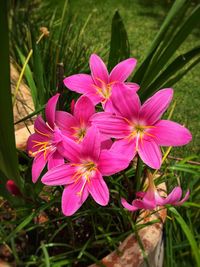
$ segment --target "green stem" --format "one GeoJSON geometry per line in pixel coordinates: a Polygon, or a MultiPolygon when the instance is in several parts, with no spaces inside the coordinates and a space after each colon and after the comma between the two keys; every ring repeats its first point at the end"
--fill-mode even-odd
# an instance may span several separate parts
{"type": "Polygon", "coordinates": [[[138,155],[138,157],[136,169],[135,180],[135,184],[134,182],[135,186],[135,190],[137,193],[140,189],[141,181],[141,179],[143,168],[142,161],[138,155]]]}

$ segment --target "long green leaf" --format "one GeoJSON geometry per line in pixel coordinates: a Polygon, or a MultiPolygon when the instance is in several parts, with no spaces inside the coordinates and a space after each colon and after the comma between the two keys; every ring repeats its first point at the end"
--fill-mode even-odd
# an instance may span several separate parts
{"type": "Polygon", "coordinates": [[[111,36],[110,49],[108,64],[108,69],[110,70],[118,63],[122,60],[128,58],[130,55],[130,48],[127,33],[124,24],[120,15],[118,11],[116,11],[113,17],[112,22],[111,36]]]}
{"type": "Polygon", "coordinates": [[[37,100],[37,107],[41,108],[40,107],[45,104],[49,96],[48,95],[46,91],[44,78],[45,79],[44,73],[43,64],[39,48],[39,45],[33,43],[33,68],[35,83],[36,81],[38,99],[37,100]]]}
{"type": "Polygon", "coordinates": [[[161,27],[156,36],[149,51],[148,52],[146,57],[141,65],[136,72],[133,78],[133,81],[140,83],[142,80],[150,62],[153,57],[155,53],[157,48],[164,37],[167,33],[172,23],[172,22],[177,15],[178,14],[184,10],[185,10],[185,5],[186,7],[188,1],[186,0],[176,0],[169,12],[161,27]]]}
{"type": "Polygon", "coordinates": [[[0,169],[5,175],[9,179],[13,179],[22,190],[23,185],[19,175],[17,154],[16,151],[14,132],[13,122],[13,118],[12,101],[10,83],[10,75],[9,52],[8,25],[7,20],[7,10],[6,1],[0,1],[0,35],[2,38],[0,44],[0,74],[1,72],[0,79],[0,123],[1,127],[0,128],[0,169]]]}
{"type": "Polygon", "coordinates": [[[174,76],[175,76],[176,72],[181,71],[183,67],[196,57],[196,56],[200,54],[200,46],[198,46],[186,53],[179,56],[163,71],[153,83],[149,86],[148,91],[148,95],[149,95],[156,90],[162,87],[166,82],[167,81],[174,76]]]}
{"type": "Polygon", "coordinates": [[[159,73],[166,65],[172,56],[188,36],[194,28],[196,26],[200,23],[199,16],[200,18],[200,5],[198,5],[189,16],[184,23],[177,33],[174,37],[160,56],[157,62],[154,62],[151,66],[148,71],[147,76],[143,83],[142,82],[141,87],[143,87],[143,92],[141,93],[145,94],[145,91],[148,91],[148,87],[151,82],[155,80],[156,77],[159,73]]]}
{"type": "Polygon", "coordinates": [[[170,207],[169,209],[173,214],[175,218],[181,227],[187,238],[189,242],[192,249],[192,251],[194,255],[196,262],[197,265],[196,266],[200,267],[200,254],[198,246],[194,237],[190,229],[185,221],[179,213],[174,207],[170,207]]]}
{"type": "Polygon", "coordinates": [[[200,57],[198,58],[193,62],[192,63],[188,68],[180,72],[169,80],[168,81],[167,80],[165,84],[163,84],[163,88],[170,87],[174,85],[176,83],[183,77],[194,67],[198,64],[200,63],[200,57]]]}

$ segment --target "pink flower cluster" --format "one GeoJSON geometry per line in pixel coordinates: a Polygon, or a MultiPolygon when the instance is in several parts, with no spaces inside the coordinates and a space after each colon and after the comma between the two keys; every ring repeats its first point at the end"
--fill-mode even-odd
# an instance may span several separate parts
{"type": "MultiPolygon", "coordinates": [[[[169,88],[160,90],[150,98],[142,105],[137,94],[139,87],[136,83],[126,82],[136,65],[136,60],[132,58],[122,61],[109,74],[103,60],[93,53],[90,58],[91,75],[85,74],[76,74],[64,79],[64,83],[67,88],[78,93],[83,94],[77,101],[71,105],[71,113],[56,110],[59,93],[52,97],[48,102],[45,109],[46,123],[40,115],[36,120],[34,126],[36,132],[29,137],[27,147],[29,155],[34,158],[32,169],[32,179],[35,183],[47,164],[48,172],[41,177],[44,184],[54,186],[60,185],[64,186],[62,198],[62,211],[67,216],[74,214],[84,202],[90,194],[97,203],[103,206],[109,203],[109,191],[103,177],[112,175],[127,168],[137,153],[145,164],[154,169],[160,169],[162,156],[160,146],[179,146],[187,144],[192,138],[190,132],[180,124],[167,120],[161,120],[161,116],[167,109],[173,97],[173,90],[169,88]],[[104,111],[96,113],[95,107],[100,102],[104,111]]],[[[139,199],[133,201],[132,206],[122,199],[122,205],[129,210],[133,211],[139,209],[153,209],[160,205],[172,204],[179,205],[189,197],[189,191],[181,201],[181,187],[177,187],[165,198],[160,198],[152,179],[150,180],[147,192],[138,192],[139,199]]]]}

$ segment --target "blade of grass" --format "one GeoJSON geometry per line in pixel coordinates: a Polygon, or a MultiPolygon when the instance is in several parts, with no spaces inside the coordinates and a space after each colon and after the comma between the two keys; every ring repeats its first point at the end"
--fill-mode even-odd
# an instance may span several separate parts
{"type": "Polygon", "coordinates": [[[187,224],[183,218],[180,214],[174,207],[170,207],[169,209],[170,211],[174,216],[177,222],[178,222],[186,236],[189,242],[192,249],[192,251],[194,255],[196,262],[197,265],[196,266],[200,267],[200,255],[198,246],[194,237],[189,228],[187,224]]]}
{"type": "Polygon", "coordinates": [[[19,123],[27,120],[31,118],[39,113],[44,110],[45,106],[44,104],[42,107],[35,111],[31,113],[23,118],[19,120],[14,123],[15,125],[19,123]]]}
{"type": "Polygon", "coordinates": [[[155,52],[161,41],[162,41],[174,19],[184,8],[185,10],[185,5],[187,4],[187,0],[176,0],[170,10],[159,31],[156,36],[148,53],[146,57],[141,65],[135,73],[134,78],[133,76],[133,81],[140,83],[141,83],[142,80],[150,62],[153,57],[155,52]]]}
{"type": "Polygon", "coordinates": [[[198,55],[200,54],[200,46],[198,46],[184,54],[177,57],[156,79],[149,87],[148,91],[150,91],[150,92],[162,87],[164,83],[172,77],[176,72],[181,70],[181,69],[198,55]]]}
{"type": "Polygon", "coordinates": [[[165,88],[170,87],[174,85],[176,83],[183,77],[194,67],[198,64],[200,63],[200,57],[198,58],[193,62],[192,63],[188,68],[182,71],[181,71],[173,77],[167,81],[162,85],[164,89],[165,88]]]}
{"type": "Polygon", "coordinates": [[[110,70],[118,63],[122,60],[128,58],[130,55],[130,48],[127,33],[122,19],[118,11],[116,11],[113,17],[112,22],[111,37],[110,46],[110,50],[108,64],[108,69],[110,70]]]}
{"type": "MultiPolygon", "coordinates": [[[[29,87],[31,92],[31,94],[33,101],[35,109],[37,109],[37,101],[38,97],[37,94],[37,90],[33,77],[33,75],[28,64],[28,61],[26,65],[25,65],[26,59],[19,48],[16,45],[16,50],[23,66],[26,66],[25,69],[25,70],[24,74],[29,87]]],[[[32,56],[32,53],[31,54],[32,56]]]]}
{"type": "Polygon", "coordinates": [[[45,267],[50,267],[50,263],[49,254],[47,248],[46,248],[44,243],[42,241],[41,246],[41,248],[43,252],[44,256],[45,267]]]}
{"type": "Polygon", "coordinates": [[[142,82],[141,87],[143,87],[142,91],[142,95],[144,95],[147,90],[148,92],[148,87],[151,82],[154,81],[157,75],[168,62],[172,56],[175,52],[185,40],[194,28],[194,27],[198,25],[199,21],[200,13],[200,5],[198,5],[188,17],[182,26],[171,41],[167,46],[165,50],[162,53],[157,61],[152,64],[150,68],[149,67],[148,72],[144,81],[142,82]]]}

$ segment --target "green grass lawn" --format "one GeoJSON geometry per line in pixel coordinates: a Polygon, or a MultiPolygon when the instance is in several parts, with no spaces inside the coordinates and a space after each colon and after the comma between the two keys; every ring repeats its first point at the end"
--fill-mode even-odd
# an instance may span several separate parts
{"type": "MultiPolygon", "coordinates": [[[[88,15],[93,12],[90,22],[87,27],[85,36],[86,42],[90,44],[90,49],[104,56],[104,51],[109,48],[111,24],[112,17],[116,9],[120,12],[127,30],[131,48],[131,56],[137,58],[139,64],[145,56],[155,36],[171,5],[169,2],[164,0],[160,1],[156,0],[152,1],[148,0],[94,0],[73,0],[71,3],[72,12],[77,14],[77,19],[84,22],[88,15]]],[[[191,131],[193,135],[193,141],[187,147],[175,149],[171,152],[180,156],[188,156],[192,154],[199,154],[200,150],[200,115],[199,111],[200,87],[200,65],[197,65],[193,70],[188,73],[185,77],[174,86],[175,92],[175,99],[177,103],[175,111],[172,119],[186,125],[191,131]]],[[[176,53],[176,56],[200,44],[199,36],[196,28],[188,39],[176,53]]],[[[103,58],[107,61],[107,55],[103,58]]]]}

